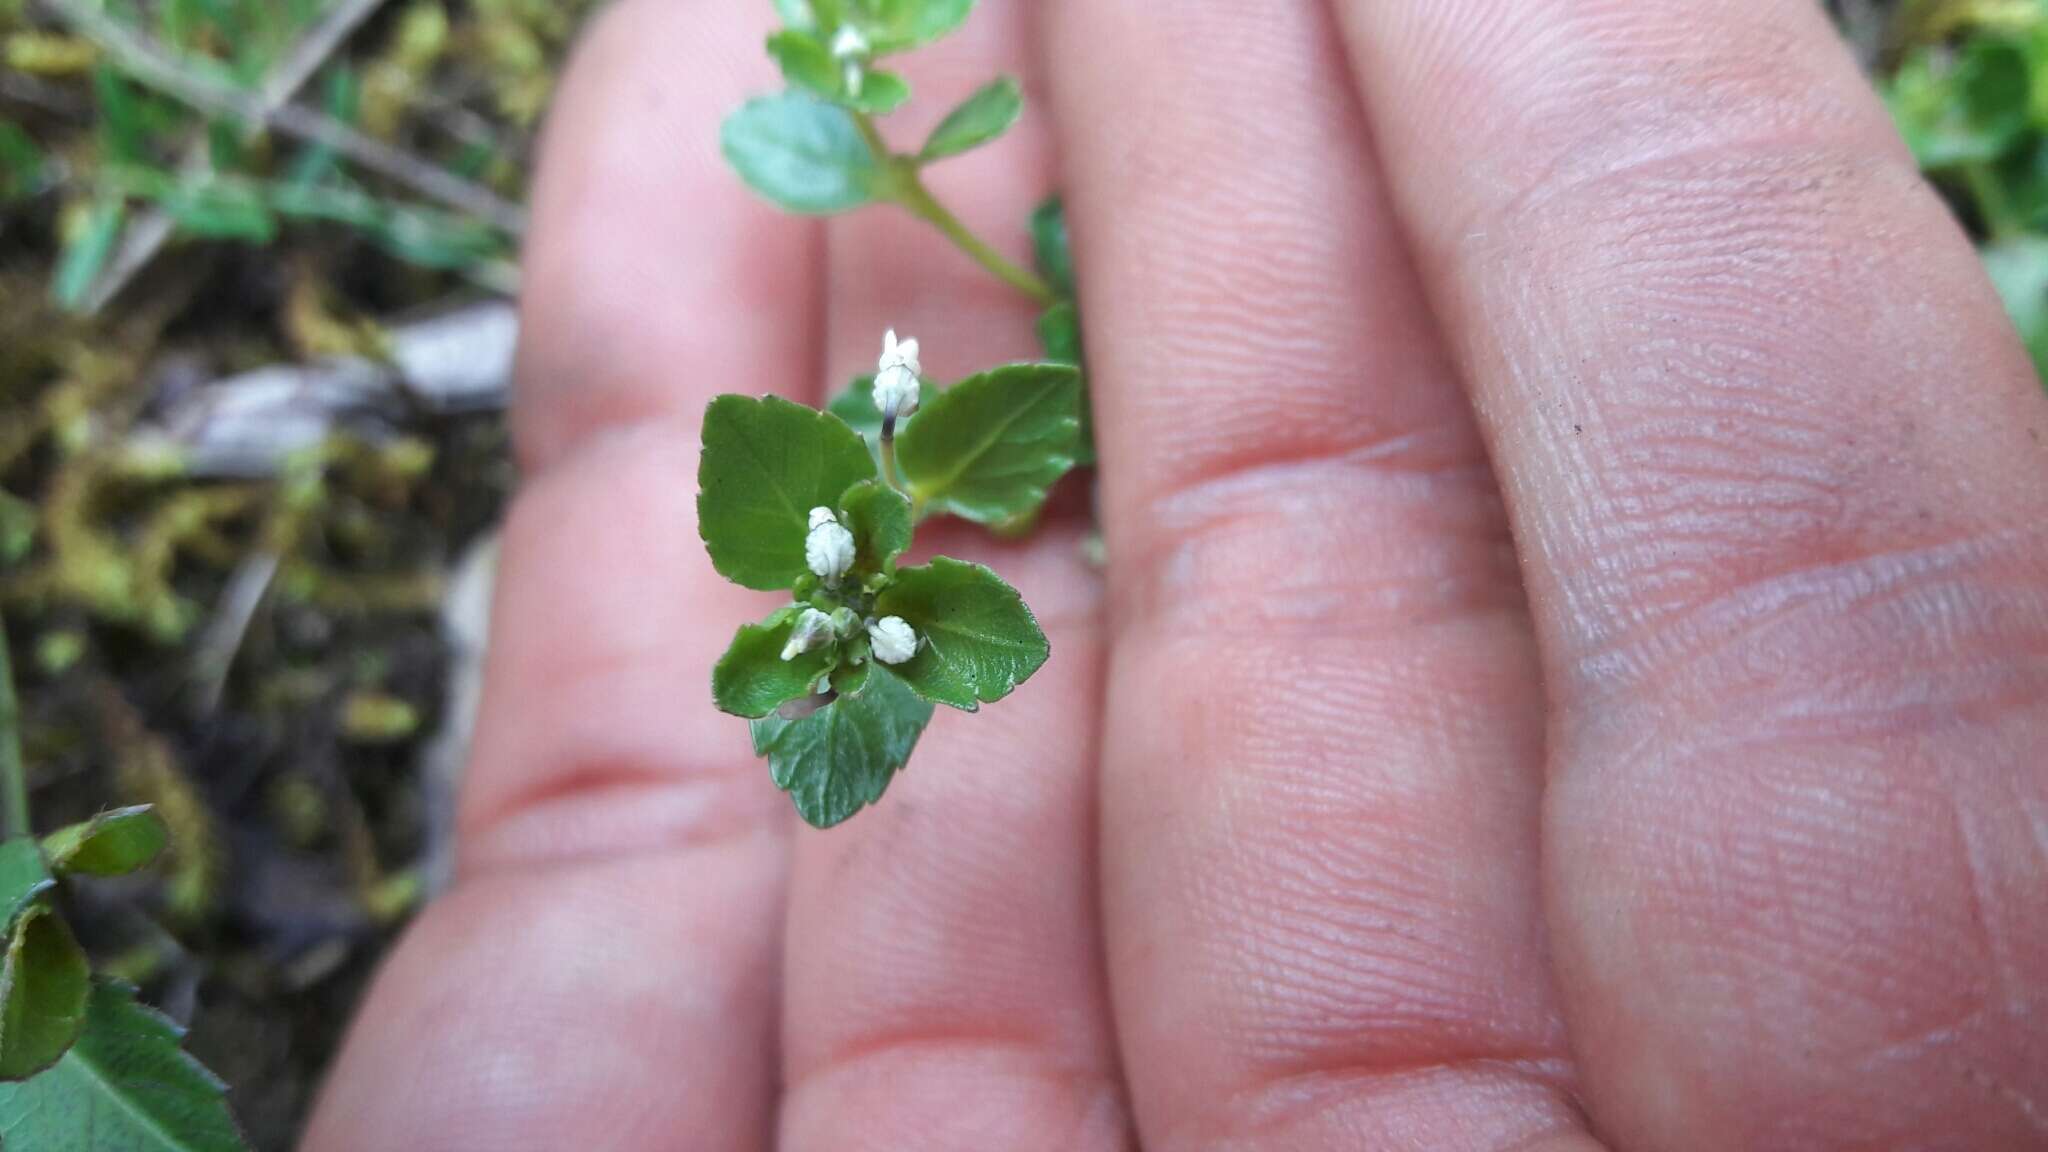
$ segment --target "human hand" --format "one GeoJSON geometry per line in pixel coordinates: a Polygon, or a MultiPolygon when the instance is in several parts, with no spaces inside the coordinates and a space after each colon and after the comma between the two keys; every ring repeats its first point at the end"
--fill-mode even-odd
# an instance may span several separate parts
{"type": "Polygon", "coordinates": [[[920,335],[936,376],[1030,354],[1030,313],[910,220],[883,212],[798,224],[753,201],[717,159],[716,122],[746,93],[774,85],[758,52],[770,6],[626,0],[594,32],[556,108],[536,199],[517,432],[530,480],[507,529],[490,679],[463,811],[462,879],[414,928],[370,998],[308,1138],[313,1152],[396,1149],[1474,1149],[2048,1149],[2048,405],[1962,235],[1923,185],[1817,6],[1797,0],[1045,0],[995,0],[911,74],[938,110],[1001,67],[1021,71],[1053,113],[938,179],[985,233],[1011,229],[1054,182],[1068,194],[1090,347],[1110,569],[1100,582],[1078,559],[1080,517],[1000,551],[963,532],[938,550],[999,558],[1051,635],[1054,661],[1015,697],[970,723],[942,715],[881,806],[833,833],[801,832],[736,723],[704,702],[709,666],[759,601],[716,578],[693,530],[697,418],[713,393],[779,391],[813,401],[867,363],[885,326],[920,335]]]}

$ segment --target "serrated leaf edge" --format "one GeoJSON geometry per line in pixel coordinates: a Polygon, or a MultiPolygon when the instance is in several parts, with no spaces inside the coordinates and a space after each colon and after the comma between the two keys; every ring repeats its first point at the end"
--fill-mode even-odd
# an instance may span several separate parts
{"type": "MultiPolygon", "coordinates": [[[[1028,602],[1019,590],[988,566],[945,556],[935,556],[926,564],[918,567],[935,569],[942,563],[977,570],[991,577],[1014,597],[1040,642],[1034,647],[1023,641],[995,640],[996,644],[1030,649],[1037,656],[1036,663],[1022,676],[1006,675],[1001,690],[992,695],[983,695],[977,682],[974,702],[967,707],[951,701],[935,699],[920,692],[913,682],[903,677],[898,678],[916,695],[927,702],[970,714],[978,713],[981,705],[997,703],[1011,695],[1050,661],[1051,644],[1028,602]]],[[[937,651],[938,643],[927,628],[919,627],[920,636],[937,651]]]]}

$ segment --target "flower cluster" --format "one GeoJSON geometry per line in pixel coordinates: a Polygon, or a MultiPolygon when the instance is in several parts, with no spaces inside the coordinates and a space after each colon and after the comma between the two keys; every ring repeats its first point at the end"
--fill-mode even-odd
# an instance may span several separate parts
{"type": "Polygon", "coordinates": [[[1034,269],[1011,262],[999,245],[974,236],[924,180],[929,167],[988,146],[1018,124],[1026,99],[1016,77],[992,76],[934,122],[921,144],[898,148],[878,121],[909,102],[913,88],[893,60],[954,33],[970,15],[976,0],[773,0],[782,23],[764,42],[787,87],[749,100],[720,126],[720,149],[749,188],[791,212],[816,218],[889,202],[931,225],[983,269],[1036,305],[1043,360],[1002,364],[943,384],[924,378],[919,341],[887,331],[874,370],[818,410],[775,397],[720,396],[706,409],[699,475],[698,529],[717,571],[746,589],[787,592],[789,601],[762,620],[741,626],[711,675],[716,707],[749,721],[755,750],[806,821],[827,828],[878,801],[940,706],[971,713],[1008,696],[1050,658],[1049,644],[1019,592],[986,566],[939,556],[919,565],[900,563],[925,520],[949,516],[1012,538],[1031,531],[1061,477],[1094,461],[1071,255],[1060,200],[1049,196],[1029,217],[1034,269]]]}

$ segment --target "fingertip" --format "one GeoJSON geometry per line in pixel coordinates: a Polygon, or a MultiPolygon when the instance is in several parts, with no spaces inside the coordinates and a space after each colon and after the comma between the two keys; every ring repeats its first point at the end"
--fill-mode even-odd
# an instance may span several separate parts
{"type": "Polygon", "coordinates": [[[725,165],[717,147],[720,120],[750,94],[777,83],[759,48],[772,14],[765,3],[711,19],[703,7],[650,0],[624,0],[601,15],[572,59],[545,131],[534,188],[533,231],[527,248],[514,431],[522,461],[531,470],[545,467],[597,432],[667,415],[690,414],[718,391],[802,391],[815,377],[819,317],[815,274],[823,265],[823,234],[817,223],[789,218],[753,196],[725,165]]]}

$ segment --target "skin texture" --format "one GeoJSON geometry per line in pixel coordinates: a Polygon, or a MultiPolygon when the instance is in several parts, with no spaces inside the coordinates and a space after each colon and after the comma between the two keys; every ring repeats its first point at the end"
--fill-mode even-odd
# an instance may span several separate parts
{"type": "Polygon", "coordinates": [[[694,534],[695,428],[711,394],[774,391],[804,400],[872,365],[885,326],[919,338],[938,378],[1030,354],[1030,309],[897,212],[798,222],[752,200],[716,157],[717,120],[774,79],[759,51],[769,4],[623,0],[591,31],[551,121],[536,198],[516,428],[528,482],[508,525],[488,687],[463,808],[461,877],[390,959],[329,1083],[306,1149],[1246,1149],[1617,1150],[2048,1149],[2048,406],[1963,236],[1922,184],[1817,8],[1804,0],[988,0],[958,40],[906,62],[922,108],[887,130],[905,143],[996,69],[1022,74],[1034,108],[1011,141],[935,171],[935,185],[981,231],[1007,240],[1043,188],[1064,188],[1076,237],[1098,417],[1106,575],[1077,561],[1078,513],[1020,547],[929,529],[927,547],[997,565],[1040,611],[1056,653],[1040,677],[981,717],[942,715],[882,806],[829,835],[802,831],[704,685],[733,627],[770,603],[716,578],[694,534]]]}

